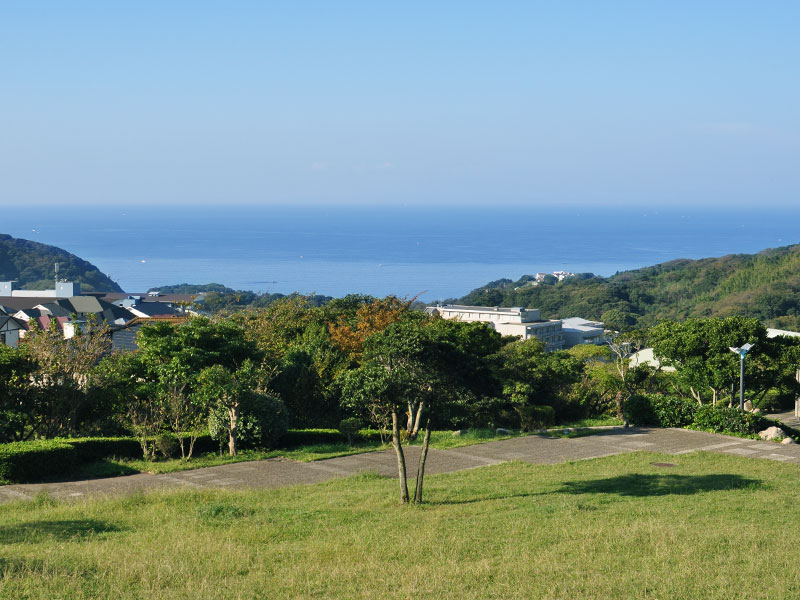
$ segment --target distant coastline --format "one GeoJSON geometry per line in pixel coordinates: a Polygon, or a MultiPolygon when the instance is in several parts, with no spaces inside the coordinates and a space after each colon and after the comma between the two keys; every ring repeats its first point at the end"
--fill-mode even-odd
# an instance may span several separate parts
{"type": "Polygon", "coordinates": [[[339,297],[348,293],[413,296],[423,292],[423,301],[461,297],[492,280],[558,270],[607,276],[622,271],[684,258],[717,257],[732,253],[751,253],[800,241],[793,237],[800,228],[799,211],[691,211],[687,209],[576,208],[526,209],[518,207],[411,208],[262,208],[234,207],[189,211],[183,206],[136,211],[112,208],[80,208],[67,211],[10,211],[3,231],[12,235],[58,246],[95,264],[126,290],[137,291],[186,281],[200,283],[215,281],[231,288],[273,293],[315,293],[339,297]]]}

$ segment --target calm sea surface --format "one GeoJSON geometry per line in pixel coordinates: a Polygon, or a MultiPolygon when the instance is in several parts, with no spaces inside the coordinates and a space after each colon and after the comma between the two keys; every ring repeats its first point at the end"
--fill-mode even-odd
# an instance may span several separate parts
{"type": "Polygon", "coordinates": [[[144,207],[134,208],[4,209],[0,232],[59,246],[93,263],[131,293],[167,284],[216,282],[238,289],[287,293],[294,291],[340,296],[348,293],[411,296],[421,293],[424,301],[457,297],[493,280],[544,271],[563,270],[604,275],[679,258],[695,258],[757,252],[761,249],[800,242],[800,211],[676,210],[549,208],[352,208],[144,207]]]}

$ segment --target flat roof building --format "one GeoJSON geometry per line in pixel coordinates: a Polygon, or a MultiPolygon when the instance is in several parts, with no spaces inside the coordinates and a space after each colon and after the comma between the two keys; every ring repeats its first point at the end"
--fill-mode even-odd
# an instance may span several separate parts
{"type": "Polygon", "coordinates": [[[538,309],[529,309],[518,307],[496,307],[474,306],[444,304],[426,308],[425,312],[432,315],[437,315],[447,319],[454,319],[466,322],[487,322],[499,333],[519,337],[524,340],[534,337],[545,343],[545,351],[562,350],[564,343],[562,328],[562,322],[558,320],[542,320],[538,309]]]}

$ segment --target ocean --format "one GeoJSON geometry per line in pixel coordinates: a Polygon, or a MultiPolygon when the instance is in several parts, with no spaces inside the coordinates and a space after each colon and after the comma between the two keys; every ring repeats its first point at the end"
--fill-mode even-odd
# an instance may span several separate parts
{"type": "Polygon", "coordinates": [[[489,281],[557,270],[605,275],[680,258],[699,258],[755,251],[800,242],[800,211],[789,210],[600,208],[526,208],[487,205],[479,207],[248,207],[244,206],[210,207],[143,206],[133,207],[8,208],[4,210],[0,232],[61,247],[95,264],[129,292],[143,292],[151,288],[176,283],[220,283],[232,288],[274,293],[302,292],[338,296],[353,293],[417,297],[426,302],[459,297],[489,281]]]}

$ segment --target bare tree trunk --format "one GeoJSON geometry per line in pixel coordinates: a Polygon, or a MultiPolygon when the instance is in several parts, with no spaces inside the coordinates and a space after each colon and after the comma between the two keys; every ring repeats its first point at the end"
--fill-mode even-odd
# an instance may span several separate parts
{"type": "Polygon", "coordinates": [[[694,388],[690,386],[690,392],[693,398],[698,401],[698,404],[702,405],[702,402],[700,394],[694,390],[694,388]]]}
{"type": "Polygon", "coordinates": [[[409,496],[407,483],[406,468],[404,456],[400,440],[399,423],[399,417],[396,410],[392,409],[392,443],[396,454],[397,460],[401,494],[401,503],[406,505],[409,501],[409,496]]]}
{"type": "Polygon", "coordinates": [[[715,408],[717,405],[718,397],[718,393],[716,389],[712,387],[711,386],[712,394],[712,403],[715,408]]]}
{"type": "Polygon", "coordinates": [[[192,433],[191,435],[190,433],[188,452],[186,459],[187,460],[191,459],[193,452],[193,448],[197,439],[198,436],[194,433],[192,433]]]}
{"type": "Polygon", "coordinates": [[[425,433],[417,472],[416,483],[414,498],[414,503],[418,504],[422,502],[422,498],[424,474],[425,464],[428,452],[430,437],[430,419],[427,419],[425,427],[425,433]]]}
{"type": "Polygon", "coordinates": [[[238,402],[235,402],[229,410],[230,418],[229,441],[229,456],[235,456],[237,452],[237,436],[239,413],[239,407],[238,402]]]}
{"type": "Polygon", "coordinates": [[[623,410],[624,400],[624,396],[622,391],[618,391],[616,394],[615,400],[617,416],[620,420],[624,420],[624,414],[623,410]]]}
{"type": "Polygon", "coordinates": [[[425,404],[424,400],[419,403],[417,410],[413,428],[411,432],[412,438],[415,438],[419,431],[421,423],[421,418],[424,410],[425,404]]]}

